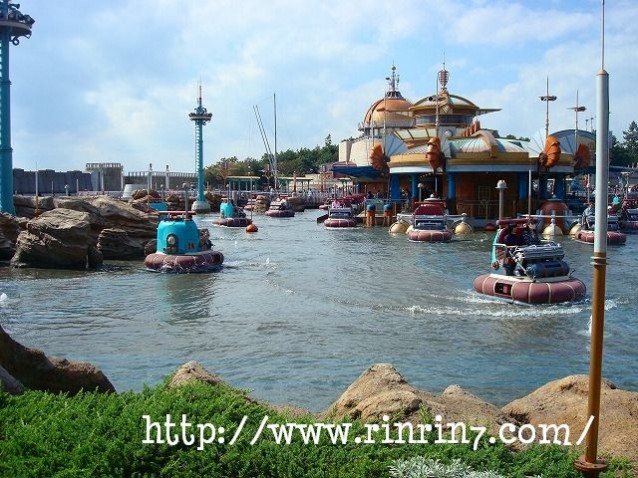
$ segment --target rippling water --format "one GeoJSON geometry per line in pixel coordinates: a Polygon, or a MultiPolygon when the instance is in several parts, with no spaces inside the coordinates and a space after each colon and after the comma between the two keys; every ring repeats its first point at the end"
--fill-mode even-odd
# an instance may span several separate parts
{"type": "MultiPolygon", "coordinates": [[[[390,235],[385,228],[328,231],[315,221],[321,211],[308,211],[287,219],[254,216],[259,232],[255,234],[211,225],[214,217],[200,217],[200,226],[209,226],[215,247],[225,254],[225,267],[215,274],[175,275],[147,273],[141,263],[114,263],[110,271],[84,272],[0,269],[0,292],[8,296],[0,304],[0,324],[23,344],[72,359],[88,361],[100,367],[120,391],[155,384],[187,360],[197,360],[231,385],[251,390],[253,396],[275,403],[290,403],[317,411],[327,408],[371,363],[390,362],[416,387],[440,393],[448,384],[458,384],[484,399],[500,406],[524,395],[547,382],[574,373],[588,373],[591,302],[557,306],[521,306],[492,301],[473,292],[472,279],[488,270],[491,234],[479,232],[447,244],[411,244],[404,235],[390,235]]],[[[603,375],[622,388],[638,391],[638,301],[637,236],[628,238],[627,245],[608,249],[603,375]]],[[[592,247],[563,238],[566,258],[592,294],[592,247]]]]}

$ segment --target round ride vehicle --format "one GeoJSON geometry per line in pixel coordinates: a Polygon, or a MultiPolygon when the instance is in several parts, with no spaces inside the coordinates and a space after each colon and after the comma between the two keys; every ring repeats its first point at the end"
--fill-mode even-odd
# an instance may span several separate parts
{"type": "Polygon", "coordinates": [[[144,263],[149,270],[157,272],[178,273],[210,272],[217,270],[223,265],[224,255],[219,251],[212,250],[212,245],[206,234],[202,235],[196,225],[188,211],[182,212],[176,212],[170,211],[159,223],[157,231],[157,251],[146,256],[144,263]]]}
{"type": "Polygon", "coordinates": [[[408,230],[408,240],[412,242],[448,242],[452,240],[453,234],[452,230],[447,225],[448,219],[444,209],[444,202],[434,199],[427,199],[416,208],[413,214],[412,221],[412,225],[408,230]]]}
{"type": "Polygon", "coordinates": [[[336,205],[328,209],[328,217],[323,221],[324,225],[327,229],[336,229],[353,228],[357,226],[357,220],[352,207],[347,207],[339,205],[336,205]]]}
{"type": "Polygon", "coordinates": [[[252,224],[252,219],[246,217],[245,212],[239,207],[235,205],[233,201],[228,199],[223,201],[220,206],[220,217],[212,222],[216,225],[228,227],[245,227],[252,224]]]}
{"type": "Polygon", "coordinates": [[[638,208],[623,208],[621,211],[621,215],[619,219],[619,228],[621,232],[628,233],[638,233],[638,208]]]}
{"type": "Polygon", "coordinates": [[[282,200],[276,200],[271,203],[269,209],[265,213],[266,216],[279,218],[286,217],[294,217],[295,212],[291,204],[284,199],[282,200]]]}
{"type": "MultiPolygon", "coordinates": [[[[576,225],[572,236],[575,241],[593,245],[595,236],[595,217],[593,214],[589,215],[584,214],[580,225],[576,225]]],[[[626,234],[620,231],[619,218],[614,214],[608,215],[607,244],[610,245],[624,245],[626,242],[626,234]]]]}
{"type": "Polygon", "coordinates": [[[496,271],[476,277],[473,283],[476,292],[512,302],[531,304],[554,304],[579,301],[585,298],[586,290],[585,283],[571,276],[573,272],[564,258],[564,252],[561,245],[549,240],[541,240],[535,232],[535,224],[527,219],[505,219],[497,221],[498,229],[493,242],[491,267],[496,271]]]}

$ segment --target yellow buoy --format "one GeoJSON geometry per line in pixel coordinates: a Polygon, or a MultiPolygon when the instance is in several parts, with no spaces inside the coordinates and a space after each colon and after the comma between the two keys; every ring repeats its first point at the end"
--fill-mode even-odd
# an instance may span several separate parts
{"type": "Polygon", "coordinates": [[[392,233],[406,233],[407,227],[408,225],[404,222],[401,221],[393,223],[390,227],[389,232],[392,233]]]}
{"type": "Polygon", "coordinates": [[[454,233],[457,234],[469,234],[473,232],[473,229],[471,225],[465,222],[461,222],[454,227],[454,233]]]}
{"type": "Polygon", "coordinates": [[[575,236],[576,234],[582,230],[582,225],[578,223],[574,225],[573,225],[570,230],[569,233],[571,236],[575,236]]]}
{"type": "Polygon", "coordinates": [[[555,224],[550,224],[544,228],[542,232],[543,237],[559,236],[563,236],[563,232],[562,229],[555,224]]]}

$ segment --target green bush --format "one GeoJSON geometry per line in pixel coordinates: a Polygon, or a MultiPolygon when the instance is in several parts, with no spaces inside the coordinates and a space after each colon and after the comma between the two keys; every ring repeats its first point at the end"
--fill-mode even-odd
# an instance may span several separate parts
{"type": "MultiPolygon", "coordinates": [[[[375,444],[354,443],[352,437],[347,444],[331,444],[326,433],[322,434],[317,444],[305,445],[297,432],[288,444],[277,444],[270,429],[266,428],[254,445],[250,444],[262,418],[268,414],[270,424],[293,422],[310,424],[316,421],[315,417],[292,418],[247,398],[245,393],[223,385],[213,386],[201,383],[192,383],[171,391],[164,384],[138,393],[129,392],[118,394],[81,393],[72,397],[33,391],[14,397],[0,390],[0,478],[155,477],[187,478],[212,477],[237,478],[390,477],[391,467],[419,456],[448,465],[455,463],[477,472],[494,472],[491,476],[522,477],[538,475],[555,478],[580,477],[573,469],[574,456],[556,446],[538,446],[522,452],[514,452],[500,444],[482,444],[475,452],[469,444],[382,444],[380,437],[375,444]],[[198,450],[197,445],[157,443],[144,444],[147,414],[153,422],[164,422],[169,413],[178,424],[183,413],[191,424],[211,423],[225,428],[223,444],[218,439],[198,450]],[[242,433],[234,445],[229,443],[243,417],[247,417],[242,433]]],[[[366,436],[365,425],[355,420],[351,427],[350,436],[366,436]]],[[[187,431],[199,434],[194,425],[187,431]]],[[[618,464],[616,472],[624,467],[618,464]]]]}

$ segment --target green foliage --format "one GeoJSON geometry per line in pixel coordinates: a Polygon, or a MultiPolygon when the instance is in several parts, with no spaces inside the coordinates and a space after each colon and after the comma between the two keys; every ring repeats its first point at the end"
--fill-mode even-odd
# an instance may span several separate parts
{"type": "MultiPolygon", "coordinates": [[[[329,134],[323,147],[318,146],[313,149],[303,148],[296,151],[291,150],[281,151],[277,153],[278,172],[280,176],[287,176],[291,177],[295,174],[303,177],[306,173],[315,174],[319,172],[322,165],[338,161],[338,146],[333,144],[329,134]]],[[[205,183],[215,188],[224,188],[225,180],[228,176],[257,176],[261,178],[261,182],[257,186],[262,188],[267,184],[266,173],[269,164],[268,155],[264,154],[260,160],[249,158],[240,161],[237,157],[219,159],[215,164],[207,166],[204,170],[205,183]]]]}
{"type": "Polygon", "coordinates": [[[623,131],[623,143],[619,142],[616,137],[612,135],[610,150],[610,161],[612,165],[623,166],[630,167],[638,163],[638,124],[633,120],[626,131],[623,131]]]}
{"type": "Polygon", "coordinates": [[[462,463],[458,459],[454,460],[449,464],[442,463],[437,459],[428,459],[418,456],[407,460],[396,460],[390,467],[390,477],[395,478],[504,478],[503,475],[491,471],[481,472],[474,471],[466,465],[462,463]]]}
{"type": "MultiPolygon", "coordinates": [[[[31,391],[19,396],[12,396],[0,391],[0,477],[22,478],[111,477],[225,477],[232,478],[265,477],[281,478],[360,477],[387,477],[391,466],[421,457],[433,462],[482,473],[467,476],[486,478],[499,476],[524,477],[542,473],[544,477],[563,478],[580,476],[573,469],[574,456],[558,447],[538,446],[517,454],[499,443],[492,445],[483,440],[476,451],[471,444],[434,444],[435,433],[427,435],[429,443],[383,444],[384,430],[374,435],[375,444],[355,443],[352,437],[368,437],[368,430],[362,422],[353,421],[347,444],[332,444],[326,432],[321,434],[317,444],[304,444],[299,434],[294,434],[289,444],[277,443],[271,431],[266,428],[254,445],[249,444],[265,414],[269,416],[268,424],[282,424],[291,422],[311,424],[317,420],[313,417],[293,418],[273,411],[247,398],[245,393],[229,387],[192,383],[175,390],[168,390],[165,384],[137,393],[108,394],[82,393],[74,397],[31,391]],[[178,425],[183,413],[193,426],[186,431],[199,436],[196,423],[211,423],[225,428],[224,443],[215,440],[198,450],[197,444],[142,443],[146,436],[146,421],[142,417],[149,414],[151,422],[164,423],[168,413],[178,425]],[[245,415],[247,418],[242,432],[235,444],[228,443],[245,415]]],[[[616,462],[616,470],[623,470],[627,463],[616,462]]],[[[158,427],[149,429],[155,439],[158,427]]],[[[179,425],[171,431],[181,436],[179,425]]]]}

